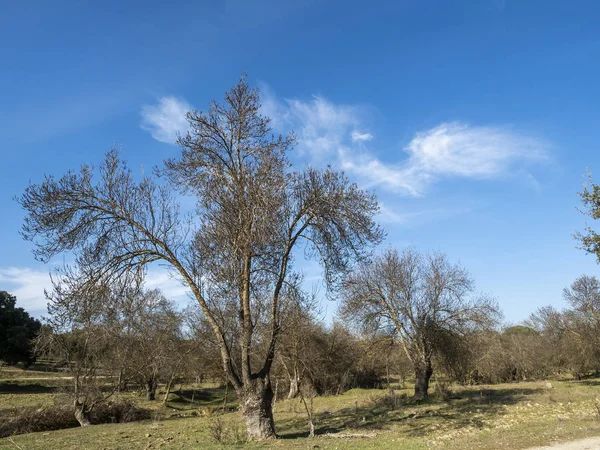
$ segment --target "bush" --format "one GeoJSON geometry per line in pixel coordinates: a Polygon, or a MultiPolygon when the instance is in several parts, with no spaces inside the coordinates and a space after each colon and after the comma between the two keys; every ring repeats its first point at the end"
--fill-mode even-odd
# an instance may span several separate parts
{"type": "Polygon", "coordinates": [[[41,431],[46,431],[76,427],[79,425],[74,416],[73,409],[65,405],[54,405],[50,406],[37,408],[15,408],[0,424],[0,438],[18,434],[22,434],[41,431]]]}
{"type": "Polygon", "coordinates": [[[130,399],[125,401],[101,403],[92,410],[91,417],[92,424],[111,423],[122,423],[139,421],[152,419],[151,411],[147,409],[137,407],[130,399]]]}
{"type": "Polygon", "coordinates": [[[448,381],[437,380],[435,384],[435,395],[444,401],[449,401],[452,397],[453,393],[451,389],[451,383],[447,382],[448,381]]]}
{"type": "Polygon", "coordinates": [[[223,439],[223,422],[221,418],[219,417],[212,423],[211,424],[209,429],[210,431],[211,436],[214,441],[218,443],[222,443],[223,439]]]}
{"type": "MultiPolygon", "coordinates": [[[[0,424],[0,438],[18,434],[22,434],[41,431],[49,431],[68,428],[78,427],[79,423],[75,420],[73,407],[67,402],[58,402],[53,405],[36,408],[15,408],[11,410],[4,410],[4,419],[0,424]]],[[[151,411],[136,407],[130,400],[120,402],[110,402],[98,405],[92,410],[91,417],[92,424],[111,423],[123,423],[151,419],[151,411]]]]}
{"type": "Polygon", "coordinates": [[[249,440],[245,431],[238,423],[229,423],[229,425],[225,425],[222,419],[219,416],[215,421],[211,423],[209,430],[212,438],[216,443],[232,445],[242,445],[244,444],[249,440]]]}
{"type": "Polygon", "coordinates": [[[407,398],[407,393],[399,393],[392,389],[388,389],[384,395],[375,395],[371,394],[369,398],[369,402],[370,406],[374,409],[380,407],[387,409],[394,410],[398,408],[407,398]]]}

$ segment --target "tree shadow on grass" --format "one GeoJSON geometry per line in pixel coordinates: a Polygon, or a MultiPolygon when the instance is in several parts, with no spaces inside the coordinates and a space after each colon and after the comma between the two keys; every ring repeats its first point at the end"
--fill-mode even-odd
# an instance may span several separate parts
{"type": "MultiPolygon", "coordinates": [[[[469,426],[479,428],[484,427],[484,420],[503,413],[505,407],[527,401],[528,397],[543,392],[543,388],[518,388],[490,389],[483,387],[479,389],[464,390],[445,401],[434,396],[419,402],[411,398],[391,398],[389,393],[369,401],[368,405],[342,409],[333,413],[316,413],[314,422],[316,435],[362,430],[370,432],[385,429],[394,424],[407,424],[405,433],[408,437],[423,437],[431,431],[431,426],[441,424],[452,429],[457,429],[469,426]]],[[[308,436],[307,427],[307,417],[300,417],[277,421],[281,439],[293,439],[308,436]]]]}
{"type": "Polygon", "coordinates": [[[225,410],[230,410],[234,407],[237,400],[234,392],[229,391],[225,400],[225,388],[202,388],[200,389],[190,389],[176,390],[171,392],[171,396],[168,403],[171,408],[178,409],[184,409],[205,407],[212,408],[221,407],[226,399],[225,410]]]}
{"type": "Polygon", "coordinates": [[[429,427],[434,423],[442,424],[451,429],[460,429],[466,427],[484,428],[484,420],[504,414],[505,407],[523,402],[527,402],[529,397],[544,392],[543,388],[523,388],[517,387],[513,388],[493,389],[483,387],[462,391],[446,401],[438,400],[433,400],[432,404],[438,404],[437,408],[419,414],[410,423],[411,428],[407,435],[418,437],[427,435],[430,431],[429,427]]]}
{"type": "Polygon", "coordinates": [[[7,382],[3,383],[0,383],[0,394],[43,394],[56,392],[59,388],[55,386],[50,386],[39,384],[38,383],[34,384],[14,383],[7,382]]]}
{"type": "MultiPolygon", "coordinates": [[[[360,429],[373,431],[383,429],[386,421],[395,420],[403,420],[399,415],[404,415],[400,409],[392,411],[384,406],[375,404],[367,406],[357,406],[348,408],[344,408],[334,413],[326,412],[318,413],[314,413],[315,435],[334,434],[346,431],[350,429],[355,430],[360,429]]],[[[282,439],[293,439],[308,436],[308,431],[297,431],[308,428],[306,416],[303,415],[296,418],[285,419],[277,421],[278,429],[293,430],[280,432],[279,435],[282,439]]]]}

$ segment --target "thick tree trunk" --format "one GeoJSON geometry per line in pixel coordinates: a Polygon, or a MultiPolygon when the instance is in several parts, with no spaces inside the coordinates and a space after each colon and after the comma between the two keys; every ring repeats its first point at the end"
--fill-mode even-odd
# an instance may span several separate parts
{"type": "Polygon", "coordinates": [[[296,377],[290,377],[290,385],[289,392],[287,397],[288,399],[292,399],[296,398],[299,392],[299,382],[300,380],[296,377]]]}
{"type": "Polygon", "coordinates": [[[415,382],[414,399],[420,400],[428,397],[429,382],[433,371],[431,364],[431,361],[426,361],[426,362],[415,367],[415,382]]]}
{"type": "Polygon", "coordinates": [[[268,376],[266,379],[256,378],[248,382],[237,392],[240,403],[240,408],[246,423],[248,438],[256,440],[273,439],[277,437],[275,431],[272,407],[273,393],[268,376]]]}
{"type": "Polygon", "coordinates": [[[87,426],[91,424],[90,419],[90,413],[86,406],[75,400],[75,410],[74,414],[77,421],[82,427],[87,426]]]}
{"type": "Polygon", "coordinates": [[[157,383],[155,378],[152,378],[147,380],[146,385],[146,394],[147,400],[152,401],[154,401],[156,397],[157,383]]]}

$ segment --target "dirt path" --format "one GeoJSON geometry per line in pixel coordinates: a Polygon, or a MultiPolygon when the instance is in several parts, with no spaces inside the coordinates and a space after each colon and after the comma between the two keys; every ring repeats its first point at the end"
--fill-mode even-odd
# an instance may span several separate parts
{"type": "MultiPolygon", "coordinates": [[[[29,381],[55,380],[71,380],[74,378],[71,376],[56,376],[52,377],[25,377],[0,379],[0,382],[8,383],[16,381],[18,382],[29,381]]],[[[99,378],[105,378],[101,376],[100,376],[99,378]]]]}
{"type": "MultiPolygon", "coordinates": [[[[0,378],[0,383],[22,382],[27,381],[34,381],[57,380],[71,380],[75,378],[72,376],[50,376],[46,377],[26,377],[4,378],[0,378]]],[[[112,377],[110,376],[102,376],[100,375],[95,378],[104,379],[112,377]]]]}
{"type": "Polygon", "coordinates": [[[538,447],[527,449],[530,450],[600,450],[600,437],[593,437],[580,440],[554,444],[549,446],[538,447]]]}

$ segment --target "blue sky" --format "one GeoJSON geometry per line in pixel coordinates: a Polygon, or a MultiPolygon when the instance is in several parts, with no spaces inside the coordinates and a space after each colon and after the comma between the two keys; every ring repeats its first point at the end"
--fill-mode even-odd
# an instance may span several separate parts
{"type": "MultiPolygon", "coordinates": [[[[488,0],[466,1],[327,2],[299,1],[113,2],[3,2],[0,17],[0,134],[2,153],[0,168],[1,243],[0,288],[17,294],[19,303],[37,315],[45,311],[43,292],[51,265],[38,264],[18,233],[24,214],[12,198],[45,174],[60,174],[83,163],[99,162],[106,150],[115,143],[135,170],[152,167],[178,151],[171,143],[175,132],[186,129],[181,114],[188,108],[205,109],[209,99],[220,99],[245,71],[250,82],[262,88],[264,109],[279,132],[294,129],[301,139],[293,160],[299,164],[334,165],[362,186],[376,190],[383,205],[381,221],[388,231],[387,245],[412,245],[421,251],[441,250],[472,272],[479,290],[496,296],[509,321],[518,322],[545,303],[562,307],[561,290],[581,274],[598,274],[596,259],[578,250],[570,234],[584,227],[586,219],[575,210],[587,167],[600,173],[600,57],[600,5],[596,2],[488,0]]],[[[177,299],[185,292],[162,273],[152,280],[177,299]]],[[[319,274],[315,265],[304,266],[310,280],[319,274]]]]}

